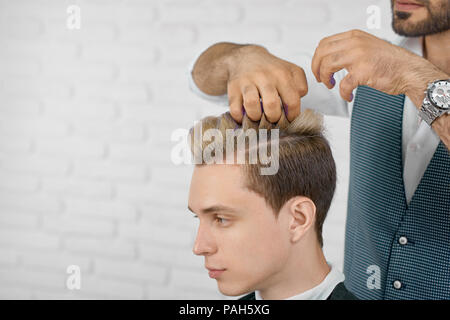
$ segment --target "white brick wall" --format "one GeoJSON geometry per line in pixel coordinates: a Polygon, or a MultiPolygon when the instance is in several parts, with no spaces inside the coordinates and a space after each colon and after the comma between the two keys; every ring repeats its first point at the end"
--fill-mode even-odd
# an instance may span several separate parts
{"type": "MultiPolygon", "coordinates": [[[[204,260],[192,254],[195,226],[186,209],[191,166],[174,166],[170,160],[171,145],[170,136],[174,129],[190,127],[195,119],[226,110],[199,99],[189,91],[185,71],[192,58],[202,50],[218,41],[261,44],[269,48],[276,46],[313,51],[322,37],[354,28],[366,30],[367,6],[380,5],[382,16],[382,29],[369,31],[378,36],[391,38],[389,0],[245,0],[14,0],[0,0],[0,298],[9,299],[119,299],[231,299],[218,293],[215,281],[210,279],[203,268],[204,260]],[[81,30],[67,30],[67,7],[73,3],[81,7],[81,30]],[[66,288],[68,265],[78,265],[81,270],[81,290],[72,291],[66,288]]],[[[329,135],[338,167],[338,189],[324,229],[325,249],[328,260],[342,267],[348,172],[349,120],[327,116],[329,135]]]]}

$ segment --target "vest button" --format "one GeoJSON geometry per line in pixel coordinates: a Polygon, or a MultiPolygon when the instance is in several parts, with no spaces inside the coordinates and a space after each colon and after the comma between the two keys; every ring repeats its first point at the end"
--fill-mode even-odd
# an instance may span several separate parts
{"type": "Polygon", "coordinates": [[[400,289],[402,287],[402,283],[398,280],[397,280],[393,282],[393,285],[395,289],[400,289]]]}
{"type": "Polygon", "coordinates": [[[405,236],[401,236],[398,241],[401,245],[406,245],[408,241],[408,240],[405,236]]]}

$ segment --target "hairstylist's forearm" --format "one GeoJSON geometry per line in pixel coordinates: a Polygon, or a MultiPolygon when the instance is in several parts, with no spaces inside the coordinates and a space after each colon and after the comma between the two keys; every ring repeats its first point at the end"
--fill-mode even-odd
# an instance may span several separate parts
{"type": "Polygon", "coordinates": [[[233,64],[234,59],[238,56],[238,51],[237,49],[248,46],[255,46],[257,45],[243,44],[238,44],[226,42],[221,42],[213,45],[203,52],[197,60],[192,71],[192,76],[198,88],[205,93],[211,95],[222,95],[227,93],[227,84],[229,77],[229,71],[233,64]]]}

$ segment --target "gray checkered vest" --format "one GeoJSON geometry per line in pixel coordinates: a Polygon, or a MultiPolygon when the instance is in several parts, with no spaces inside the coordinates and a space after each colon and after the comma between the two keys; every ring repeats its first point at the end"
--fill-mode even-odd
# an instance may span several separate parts
{"type": "Polygon", "coordinates": [[[450,155],[445,145],[440,142],[409,205],[407,204],[404,192],[402,158],[402,126],[404,95],[389,95],[366,86],[359,86],[356,93],[351,122],[351,148],[348,210],[346,230],[344,270],[346,287],[360,299],[450,299],[450,155]]]}

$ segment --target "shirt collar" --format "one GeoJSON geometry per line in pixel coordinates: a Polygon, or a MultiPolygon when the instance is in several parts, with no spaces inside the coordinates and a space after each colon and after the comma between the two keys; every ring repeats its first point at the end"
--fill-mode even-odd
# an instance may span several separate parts
{"type": "MultiPolygon", "coordinates": [[[[331,269],[329,273],[321,283],[314,287],[306,291],[294,296],[288,298],[285,300],[326,300],[330,296],[336,285],[345,280],[344,274],[337,269],[332,263],[328,263],[331,269]]],[[[263,300],[258,289],[255,292],[255,300],[263,300]]]]}

